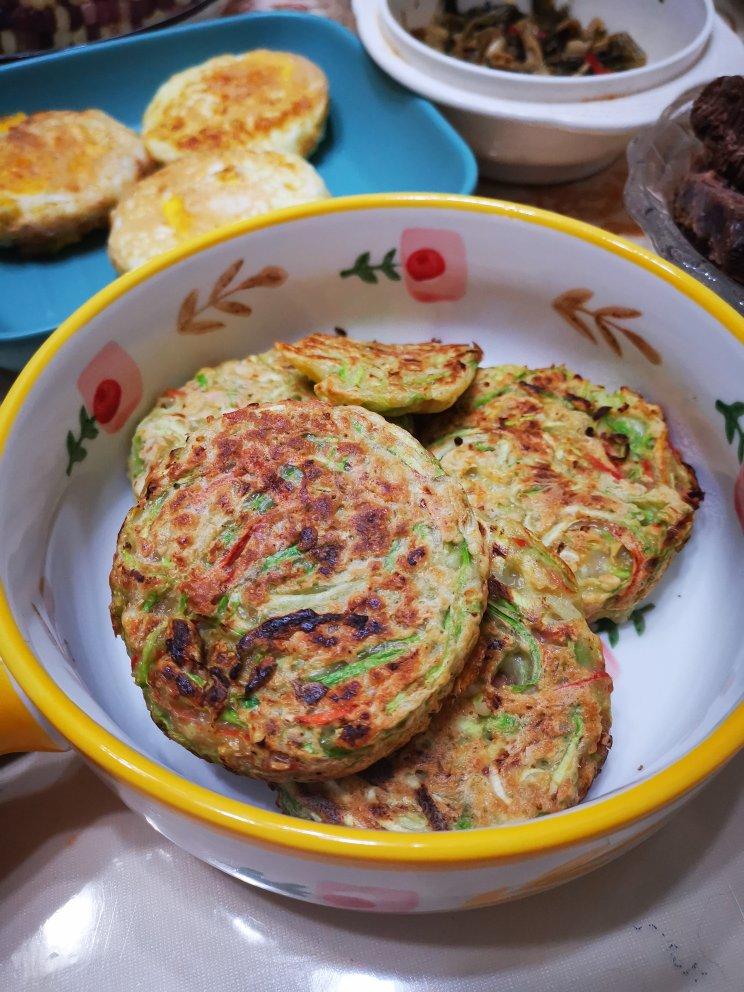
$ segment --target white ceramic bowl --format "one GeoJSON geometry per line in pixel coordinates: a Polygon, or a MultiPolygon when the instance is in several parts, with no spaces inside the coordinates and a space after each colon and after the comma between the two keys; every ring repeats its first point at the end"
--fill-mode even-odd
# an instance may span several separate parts
{"type": "Polygon", "coordinates": [[[124,276],[84,306],[52,336],[25,368],[0,411],[0,650],[24,703],[0,684],[0,743],[7,749],[72,742],[130,806],[179,845],[237,877],[280,893],[328,905],[401,912],[465,908],[517,897],[572,878],[636,843],[677,807],[744,742],[744,647],[739,610],[744,516],[744,487],[736,445],[744,420],[735,414],[744,398],[744,320],[708,290],[661,259],[597,229],[531,208],[468,198],[402,195],[331,200],[226,228],[124,276]],[[117,530],[131,501],[124,465],[132,429],[162,389],[183,382],[196,368],[335,326],[382,340],[478,340],[489,362],[565,363],[601,383],[627,383],[665,406],[677,444],[697,469],[706,495],[691,541],[656,591],[642,638],[628,625],[608,663],[614,679],[614,748],[587,801],[575,809],[510,827],[445,833],[396,834],[314,824],[276,813],[269,788],[200,760],[164,737],[149,719],[121,641],[110,630],[107,581],[117,530]],[[405,268],[408,254],[423,246],[441,253],[446,270],[434,280],[415,281],[405,268]],[[270,266],[272,284],[240,290],[239,284],[270,266]],[[374,282],[347,273],[366,252],[374,282]],[[561,311],[586,322],[586,337],[555,308],[562,296],[561,311]],[[221,297],[244,307],[214,309],[214,287],[221,297]],[[118,394],[116,409],[100,400],[118,394]],[[29,709],[43,727],[31,726],[29,709]]]}
{"type": "MultiPolygon", "coordinates": [[[[407,33],[393,14],[403,11],[398,0],[352,0],[361,39],[372,58],[399,82],[436,103],[475,151],[484,174],[495,179],[525,183],[548,183],[577,179],[598,171],[623,152],[631,136],[656,121],[665,107],[687,88],[720,75],[744,70],[744,45],[722,18],[712,13],[710,0],[665,0],[662,6],[655,0],[635,0],[627,9],[640,19],[643,10],[654,9],[653,30],[636,29],[637,40],[648,49],[653,61],[642,69],[584,80],[527,77],[471,66],[430,50],[407,33]],[[675,41],[666,49],[665,36],[675,41]],[[595,93],[585,87],[600,87],[595,93]]],[[[607,1],[608,21],[615,29],[626,24],[626,4],[607,1]]],[[[596,6],[587,2],[586,11],[596,6]]]]}
{"type": "MultiPolygon", "coordinates": [[[[401,55],[412,65],[435,78],[489,97],[496,95],[510,99],[560,103],[621,96],[639,92],[664,83],[686,71],[699,57],[711,35],[715,13],[712,0],[652,0],[622,0],[571,0],[571,15],[586,25],[594,16],[603,19],[610,32],[626,31],[642,46],[648,59],[645,66],[623,72],[594,76],[560,77],[510,73],[468,63],[437,52],[411,35],[410,29],[425,26],[441,6],[441,0],[381,0],[380,17],[383,29],[401,55]]],[[[460,10],[482,6],[482,0],[461,0],[460,10]]],[[[526,12],[531,8],[528,0],[519,0],[517,6],[526,12]]]]}

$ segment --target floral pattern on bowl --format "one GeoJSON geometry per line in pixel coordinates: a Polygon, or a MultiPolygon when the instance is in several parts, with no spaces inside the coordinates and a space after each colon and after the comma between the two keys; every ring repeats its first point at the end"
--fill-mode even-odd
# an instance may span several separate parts
{"type": "Polygon", "coordinates": [[[459,300],[465,295],[467,288],[467,262],[464,242],[460,234],[454,230],[425,228],[409,228],[402,231],[398,248],[394,247],[384,252],[378,264],[369,250],[358,255],[353,265],[340,271],[341,279],[356,277],[365,283],[377,285],[381,277],[392,282],[403,282],[408,294],[419,302],[428,303],[459,300]]]}
{"type": "Polygon", "coordinates": [[[79,431],[77,437],[70,429],[65,437],[68,459],[66,474],[70,475],[75,464],[84,460],[87,456],[86,441],[96,439],[100,429],[109,434],[117,433],[125,424],[142,399],[142,376],[138,365],[124,349],[115,342],[108,342],[85,367],[77,380],[77,387],[84,402],[79,411],[79,431]]]}

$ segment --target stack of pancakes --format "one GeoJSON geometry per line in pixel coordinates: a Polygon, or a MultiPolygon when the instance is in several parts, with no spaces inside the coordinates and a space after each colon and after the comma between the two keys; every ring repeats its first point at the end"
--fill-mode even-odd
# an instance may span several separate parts
{"type": "Polygon", "coordinates": [[[687,540],[701,495],[694,474],[671,445],[662,411],[627,388],[606,390],[561,367],[533,370],[516,366],[481,368],[478,346],[449,344],[392,345],[317,334],[260,355],[201,370],[181,388],[166,392],[135,431],[129,469],[137,499],[120,532],[111,578],[113,624],[124,640],[152,717],[165,733],[200,756],[274,785],[284,812],[320,821],[391,830],[463,829],[512,822],[570,807],[584,798],[610,748],[610,678],[605,671],[601,643],[587,621],[625,618],[646,595],[687,540]]]}

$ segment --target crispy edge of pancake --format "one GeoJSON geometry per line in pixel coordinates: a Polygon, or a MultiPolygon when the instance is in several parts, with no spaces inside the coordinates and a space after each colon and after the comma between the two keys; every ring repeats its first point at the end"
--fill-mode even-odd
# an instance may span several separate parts
{"type": "Polygon", "coordinates": [[[476,345],[431,342],[411,344],[386,344],[324,334],[314,334],[290,344],[280,343],[276,346],[287,360],[315,383],[315,391],[319,398],[333,404],[357,404],[387,416],[439,412],[451,406],[472,383],[483,351],[476,345]]]}

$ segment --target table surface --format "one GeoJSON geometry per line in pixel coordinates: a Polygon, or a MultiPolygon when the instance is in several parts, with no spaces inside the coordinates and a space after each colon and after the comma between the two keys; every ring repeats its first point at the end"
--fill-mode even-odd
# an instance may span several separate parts
{"type": "MultiPolygon", "coordinates": [[[[740,755],[654,837],[608,866],[556,890],[509,905],[455,915],[387,917],[313,907],[257,890],[222,874],[173,846],[123,805],[74,754],[24,756],[0,766],[0,988],[6,992],[151,992],[203,992],[208,988],[228,992],[506,992],[676,992],[697,987],[703,992],[742,992],[744,970],[744,754],[740,755]]],[[[643,237],[622,209],[623,160],[598,175],[578,183],[542,188],[482,184],[479,192],[558,210],[639,240],[643,237]]],[[[309,0],[305,3],[229,0],[229,9],[318,8],[349,19],[347,0],[309,0]]],[[[744,5],[726,0],[721,5],[744,32],[744,5]]],[[[13,379],[0,369],[0,397],[13,379]]]]}
{"type": "Polygon", "coordinates": [[[315,907],[257,890],[224,875],[173,846],[123,805],[75,755],[24,756],[0,770],[0,985],[4,992],[204,992],[206,988],[229,992],[510,992],[679,992],[697,987],[702,992],[741,992],[744,961],[744,851],[742,843],[744,753],[737,758],[657,834],[614,863],[558,889],[512,904],[455,915],[388,917],[315,907]]]}

